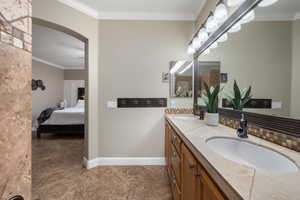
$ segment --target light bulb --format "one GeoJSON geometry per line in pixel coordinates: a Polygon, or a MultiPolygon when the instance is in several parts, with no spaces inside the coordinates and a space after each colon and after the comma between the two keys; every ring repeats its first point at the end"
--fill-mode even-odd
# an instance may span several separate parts
{"type": "Polygon", "coordinates": [[[189,45],[187,52],[189,56],[190,55],[191,55],[195,53],[195,49],[191,46],[193,45],[189,45]]]}
{"type": "Polygon", "coordinates": [[[224,42],[228,40],[228,34],[226,33],[222,35],[218,40],[218,42],[224,42]]]}
{"type": "Polygon", "coordinates": [[[206,27],[202,27],[199,32],[198,34],[198,38],[202,44],[204,42],[209,38],[209,36],[205,28],[206,27]]]}
{"type": "Polygon", "coordinates": [[[218,47],[218,45],[217,41],[213,43],[210,47],[212,49],[214,49],[218,47]]]}
{"type": "Polygon", "coordinates": [[[240,23],[236,23],[235,25],[230,28],[228,32],[231,33],[235,33],[241,30],[241,24],[240,23]]]}
{"type": "Polygon", "coordinates": [[[210,15],[208,19],[207,20],[206,26],[207,32],[208,32],[210,33],[215,31],[216,29],[217,31],[218,25],[218,24],[213,15],[210,15]]]}
{"type": "Polygon", "coordinates": [[[192,42],[192,45],[195,50],[199,49],[201,45],[201,43],[199,39],[197,38],[199,37],[195,37],[192,42]]]}
{"type": "Polygon", "coordinates": [[[230,7],[234,7],[238,6],[244,2],[246,0],[227,0],[227,5],[230,7]]]}
{"type": "Polygon", "coordinates": [[[203,53],[203,55],[208,55],[210,53],[210,49],[208,47],[203,53]]]}
{"type": "Polygon", "coordinates": [[[248,23],[254,20],[255,18],[255,13],[253,9],[252,11],[251,11],[248,13],[240,20],[240,24],[243,24],[248,23]]]}
{"type": "Polygon", "coordinates": [[[219,3],[221,4],[217,5],[214,15],[216,21],[217,20],[218,23],[223,23],[228,17],[228,11],[224,3],[219,3]]]}
{"type": "Polygon", "coordinates": [[[262,7],[266,7],[271,5],[277,2],[279,0],[263,0],[260,4],[259,2],[259,6],[262,7]]]}

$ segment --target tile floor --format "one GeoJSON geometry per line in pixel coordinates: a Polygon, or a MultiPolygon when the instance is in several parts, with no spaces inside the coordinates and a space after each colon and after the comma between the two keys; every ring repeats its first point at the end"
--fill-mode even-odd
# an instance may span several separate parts
{"type": "Polygon", "coordinates": [[[33,139],[32,146],[32,190],[33,200],[171,200],[171,194],[164,167],[156,166],[116,167],[98,167],[93,169],[87,170],[82,167],[83,139],[77,136],[70,137],[64,136],[60,137],[56,136],[48,136],[42,135],[42,139],[33,139]]]}

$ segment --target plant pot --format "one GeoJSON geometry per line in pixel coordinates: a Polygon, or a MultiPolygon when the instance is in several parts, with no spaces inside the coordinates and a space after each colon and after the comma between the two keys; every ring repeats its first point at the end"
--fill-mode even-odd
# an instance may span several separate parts
{"type": "Polygon", "coordinates": [[[205,117],[205,121],[207,125],[212,126],[218,126],[219,124],[219,113],[206,113],[205,117]]]}

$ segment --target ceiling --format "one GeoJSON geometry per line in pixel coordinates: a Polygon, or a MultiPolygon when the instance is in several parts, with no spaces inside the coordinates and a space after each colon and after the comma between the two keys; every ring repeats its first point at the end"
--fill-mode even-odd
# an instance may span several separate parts
{"type": "Polygon", "coordinates": [[[57,0],[83,12],[89,15],[99,19],[107,19],[142,20],[195,20],[204,4],[207,0],[57,0]]]}
{"type": "Polygon", "coordinates": [[[32,30],[33,32],[33,43],[32,41],[33,47],[33,59],[58,68],[65,69],[84,69],[84,42],[81,41],[74,37],[59,31],[42,26],[33,24],[32,30]]]}
{"type": "Polygon", "coordinates": [[[258,7],[256,10],[256,15],[257,13],[256,19],[259,20],[289,20],[300,19],[300,0],[278,0],[278,2],[269,7],[262,8],[258,7]]]}

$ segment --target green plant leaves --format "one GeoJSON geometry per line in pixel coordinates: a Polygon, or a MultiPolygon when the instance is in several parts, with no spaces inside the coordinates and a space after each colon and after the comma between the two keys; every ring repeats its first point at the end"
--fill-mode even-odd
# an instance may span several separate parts
{"type": "Polygon", "coordinates": [[[202,98],[207,107],[208,113],[217,113],[218,109],[218,96],[220,92],[220,86],[218,86],[215,88],[211,87],[211,88],[208,86],[206,82],[203,82],[204,86],[207,96],[202,95],[204,96],[202,98]]]}
{"type": "Polygon", "coordinates": [[[245,105],[246,104],[250,101],[252,97],[251,94],[251,89],[252,91],[251,85],[248,89],[246,88],[241,91],[235,79],[233,87],[233,94],[231,94],[231,96],[228,94],[225,95],[225,98],[231,102],[233,107],[233,109],[242,111],[245,105]]]}

